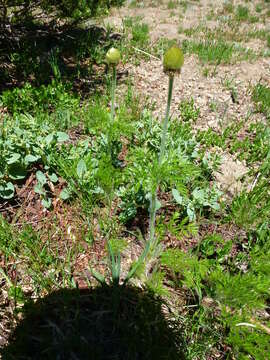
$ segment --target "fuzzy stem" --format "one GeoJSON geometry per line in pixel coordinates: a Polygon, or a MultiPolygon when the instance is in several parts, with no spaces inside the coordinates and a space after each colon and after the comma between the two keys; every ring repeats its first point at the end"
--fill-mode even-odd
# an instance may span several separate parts
{"type": "Polygon", "coordinates": [[[113,69],[112,81],[111,92],[111,117],[112,121],[114,120],[115,110],[115,97],[116,81],[116,67],[114,64],[113,69]]]}
{"type": "Polygon", "coordinates": [[[111,84],[111,122],[110,122],[107,134],[108,148],[108,153],[112,162],[113,156],[112,144],[111,135],[111,130],[115,115],[115,99],[116,81],[116,67],[114,64],[112,68],[113,70],[111,84]]]}
{"type": "Polygon", "coordinates": [[[157,188],[156,188],[154,193],[152,194],[151,195],[149,211],[150,220],[149,223],[150,241],[150,243],[153,243],[155,238],[155,228],[156,212],[157,194],[157,188]]]}
{"type": "Polygon", "coordinates": [[[169,77],[169,86],[168,93],[167,106],[165,118],[163,125],[163,129],[161,142],[159,158],[159,165],[162,163],[165,151],[167,137],[167,133],[169,117],[170,109],[171,105],[172,95],[173,85],[174,77],[175,76],[171,75],[169,77]]]}
{"type": "MultiPolygon", "coordinates": [[[[173,86],[174,76],[170,74],[169,80],[168,97],[167,102],[167,106],[163,127],[161,142],[159,157],[158,162],[158,166],[160,167],[162,163],[164,156],[166,144],[168,124],[170,111],[172,96],[173,86]]],[[[155,188],[153,193],[151,195],[149,211],[149,218],[150,216],[149,222],[150,242],[153,243],[155,238],[155,226],[157,207],[157,192],[159,184],[159,180],[158,180],[155,188]]]]}

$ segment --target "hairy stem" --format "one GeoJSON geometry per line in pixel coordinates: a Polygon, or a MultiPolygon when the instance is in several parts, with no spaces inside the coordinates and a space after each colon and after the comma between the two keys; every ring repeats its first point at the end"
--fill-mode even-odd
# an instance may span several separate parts
{"type": "Polygon", "coordinates": [[[111,121],[108,130],[107,134],[108,148],[108,153],[111,159],[111,162],[113,159],[113,153],[111,135],[111,130],[115,115],[115,99],[116,81],[116,66],[113,66],[112,80],[111,85],[111,121]]]}
{"type": "Polygon", "coordinates": [[[115,97],[116,81],[116,66],[113,66],[112,84],[111,89],[111,117],[112,121],[114,120],[115,112],[115,97]]]}
{"type": "Polygon", "coordinates": [[[159,165],[162,163],[164,156],[166,144],[167,137],[167,133],[169,118],[170,109],[171,105],[172,95],[173,86],[174,76],[170,75],[169,80],[169,86],[168,93],[167,106],[165,118],[163,125],[162,137],[161,142],[159,158],[159,165]]]}
{"type": "MultiPolygon", "coordinates": [[[[158,162],[158,167],[160,167],[162,163],[164,156],[166,146],[167,134],[169,118],[171,104],[173,87],[174,76],[170,75],[169,80],[168,96],[167,103],[167,107],[164,121],[163,126],[161,142],[159,157],[158,162]]],[[[157,192],[159,184],[159,180],[158,180],[155,188],[151,195],[150,201],[149,214],[149,226],[150,238],[150,242],[153,243],[155,239],[155,226],[157,207],[157,192]]]]}
{"type": "Polygon", "coordinates": [[[155,228],[156,212],[157,194],[157,187],[155,191],[152,195],[151,193],[150,204],[149,213],[150,217],[149,226],[150,238],[150,242],[153,243],[155,238],[155,228]]]}

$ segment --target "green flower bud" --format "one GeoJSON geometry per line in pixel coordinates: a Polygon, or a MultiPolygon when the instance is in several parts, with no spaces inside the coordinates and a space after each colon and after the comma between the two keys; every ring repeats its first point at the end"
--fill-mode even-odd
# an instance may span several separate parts
{"type": "Polygon", "coordinates": [[[179,47],[173,46],[166,51],[163,62],[164,72],[180,72],[182,66],[184,62],[184,58],[182,50],[179,47]]]}
{"type": "Polygon", "coordinates": [[[118,49],[112,47],[107,53],[106,56],[106,61],[108,64],[109,65],[117,65],[119,63],[121,56],[121,55],[118,49]]]}

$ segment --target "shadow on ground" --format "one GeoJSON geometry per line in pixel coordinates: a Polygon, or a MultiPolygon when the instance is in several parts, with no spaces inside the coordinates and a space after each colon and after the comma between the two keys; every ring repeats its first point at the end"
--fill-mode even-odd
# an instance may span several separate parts
{"type": "Polygon", "coordinates": [[[120,39],[118,34],[112,33],[101,26],[90,25],[87,27],[72,27],[62,26],[54,27],[49,24],[40,25],[32,24],[13,25],[10,31],[0,31],[0,91],[23,85],[27,81],[37,86],[49,83],[52,77],[55,77],[55,68],[60,74],[62,79],[74,82],[81,87],[86,82],[88,87],[96,78],[96,73],[93,65],[102,63],[104,60],[104,55],[108,49],[113,44],[120,39]]]}
{"type": "Polygon", "coordinates": [[[25,317],[19,324],[10,338],[9,344],[0,351],[3,360],[18,360],[22,359],[41,360],[67,360],[72,359],[80,360],[93,359],[97,360],[113,359],[138,360],[151,359],[155,360],[168,359],[184,359],[181,347],[181,335],[179,330],[164,317],[160,301],[153,298],[149,293],[133,287],[117,287],[103,286],[90,290],[64,289],[53,293],[38,301],[25,306],[25,317]]]}

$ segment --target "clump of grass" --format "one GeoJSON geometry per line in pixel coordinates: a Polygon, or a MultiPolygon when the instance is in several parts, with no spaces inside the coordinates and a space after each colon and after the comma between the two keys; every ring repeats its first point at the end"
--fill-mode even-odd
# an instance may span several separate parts
{"type": "Polygon", "coordinates": [[[238,5],[237,9],[236,10],[236,19],[239,21],[248,21],[249,17],[249,11],[248,7],[242,5],[238,5]]]}
{"type": "Polygon", "coordinates": [[[168,3],[167,8],[173,10],[171,9],[176,9],[177,7],[177,2],[172,0],[170,0],[168,3]]]}
{"type": "Polygon", "coordinates": [[[205,63],[222,63],[226,64],[231,62],[234,54],[234,46],[223,41],[189,41],[185,40],[183,44],[185,52],[188,52],[197,54],[200,60],[205,63]]]}
{"type": "Polygon", "coordinates": [[[206,63],[214,64],[216,67],[221,64],[229,64],[234,62],[249,59],[253,59],[257,55],[251,50],[245,48],[241,46],[237,46],[221,39],[215,40],[207,40],[195,41],[197,40],[184,40],[183,44],[183,48],[184,52],[196,54],[201,62],[206,63]]]}
{"type": "Polygon", "coordinates": [[[149,27],[147,24],[143,23],[135,23],[132,27],[132,44],[135,45],[139,47],[144,47],[149,41],[149,27]]]}
{"type": "Polygon", "coordinates": [[[196,121],[198,118],[200,113],[200,109],[197,107],[196,106],[194,102],[194,99],[193,98],[189,100],[188,99],[181,101],[181,103],[179,105],[179,109],[181,113],[181,117],[182,121],[187,122],[191,121],[196,122],[196,121]]]}
{"type": "Polygon", "coordinates": [[[268,118],[270,115],[270,88],[260,83],[258,83],[254,88],[252,94],[252,98],[256,105],[257,111],[264,113],[268,118]]]}

